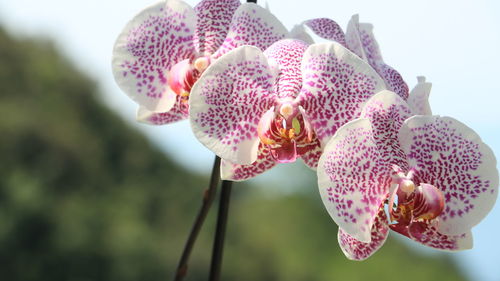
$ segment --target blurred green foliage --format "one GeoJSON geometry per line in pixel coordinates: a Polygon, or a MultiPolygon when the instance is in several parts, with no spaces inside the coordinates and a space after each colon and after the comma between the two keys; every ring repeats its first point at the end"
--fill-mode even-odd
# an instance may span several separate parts
{"type": "MultiPolygon", "coordinates": [[[[209,178],[179,168],[140,134],[122,121],[99,102],[95,84],[69,64],[48,41],[14,39],[0,28],[0,280],[19,281],[49,280],[54,281],[126,281],[171,280],[184,242],[201,201],[201,196],[209,178]]],[[[390,239],[380,251],[366,262],[347,261],[337,245],[336,226],[325,212],[312,177],[307,192],[270,197],[263,188],[237,183],[233,193],[223,269],[223,280],[413,280],[464,280],[454,263],[442,255],[427,256],[413,252],[397,241],[390,239]]],[[[214,207],[195,247],[186,280],[206,280],[211,250],[215,216],[214,207]]]]}

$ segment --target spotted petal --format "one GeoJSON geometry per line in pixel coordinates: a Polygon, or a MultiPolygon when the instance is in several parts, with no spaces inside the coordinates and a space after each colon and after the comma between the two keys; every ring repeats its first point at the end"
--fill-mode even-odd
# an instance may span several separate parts
{"type": "Polygon", "coordinates": [[[491,150],[472,129],[452,118],[435,116],[415,116],[405,121],[399,136],[402,147],[408,156],[410,166],[416,168],[415,177],[419,182],[433,185],[441,190],[445,199],[445,208],[439,217],[438,229],[440,233],[448,235],[460,235],[467,232],[474,226],[479,223],[492,208],[497,197],[499,181],[495,158],[491,150]]]}
{"type": "Polygon", "coordinates": [[[341,127],[336,134],[327,144],[319,161],[317,172],[319,189],[322,200],[328,212],[332,218],[345,232],[361,242],[367,243],[371,242],[371,233],[373,224],[381,206],[386,198],[391,184],[391,166],[384,160],[377,147],[370,121],[366,119],[357,119],[341,127]]]}
{"type": "Polygon", "coordinates": [[[346,41],[347,47],[352,51],[365,60],[375,69],[384,80],[388,89],[396,93],[406,100],[408,97],[408,87],[398,72],[384,62],[377,42],[373,34],[373,27],[371,24],[363,23],[359,23],[359,19],[358,15],[354,15],[349,22],[346,35],[347,40],[346,41]]]}
{"type": "Polygon", "coordinates": [[[318,139],[314,137],[313,144],[314,145],[310,145],[308,151],[301,155],[301,157],[305,164],[310,168],[314,170],[316,170],[317,166],[318,166],[318,162],[323,152],[320,144],[318,139]]]}
{"type": "Polygon", "coordinates": [[[175,94],[167,89],[167,75],[170,68],[176,63],[193,56],[195,51],[193,43],[193,36],[196,20],[194,11],[190,6],[180,0],[170,0],[159,3],[147,8],[141,12],[130,21],[119,36],[114,47],[112,64],[115,80],[122,90],[140,105],[153,112],[166,112],[175,104],[176,98],[175,94]]]}
{"type": "Polygon", "coordinates": [[[240,46],[247,45],[255,46],[263,51],[277,41],[288,37],[288,31],[278,19],[267,10],[253,3],[243,3],[236,11],[233,17],[227,36],[219,50],[215,53],[214,57],[218,57],[240,46]]]}
{"type": "Polygon", "coordinates": [[[194,42],[198,52],[203,55],[212,55],[222,44],[227,35],[232,18],[236,10],[240,5],[239,0],[203,0],[195,6],[194,10],[195,10],[198,20],[194,38],[194,42]]]}
{"type": "Polygon", "coordinates": [[[188,118],[189,114],[188,113],[188,104],[179,97],[181,96],[177,96],[177,100],[176,103],[172,109],[166,112],[152,112],[143,107],[139,107],[136,118],[139,122],[151,125],[163,125],[183,120],[188,118]]]}
{"type": "Polygon", "coordinates": [[[456,235],[446,235],[439,232],[435,226],[422,222],[414,222],[408,227],[398,227],[398,225],[391,225],[391,229],[421,244],[435,249],[447,251],[457,251],[471,249],[473,245],[472,234],[469,230],[467,233],[456,235]]]}
{"type": "Polygon", "coordinates": [[[270,65],[274,70],[279,78],[278,79],[275,90],[279,97],[282,98],[288,97],[295,99],[301,89],[302,83],[301,67],[302,57],[308,46],[308,45],[299,40],[291,39],[285,39],[276,42],[269,47],[264,53],[267,58],[270,65]]]}
{"type": "Polygon", "coordinates": [[[372,227],[371,234],[371,242],[367,243],[362,242],[358,240],[351,236],[347,233],[340,227],[338,233],[338,238],[339,244],[343,252],[348,259],[355,260],[365,260],[377,251],[385,242],[388,236],[389,231],[389,227],[387,225],[387,218],[383,208],[381,208],[378,214],[372,227]]]}
{"type": "Polygon", "coordinates": [[[376,142],[380,152],[386,161],[398,166],[404,170],[408,170],[406,156],[399,145],[398,134],[403,123],[406,119],[412,116],[412,112],[406,102],[396,94],[390,91],[384,90],[373,96],[364,106],[361,114],[361,118],[368,118],[372,125],[376,142]]]}
{"type": "Polygon", "coordinates": [[[357,14],[352,16],[350,21],[348,23],[345,36],[346,36],[346,42],[347,48],[353,52],[361,58],[366,61],[366,57],[365,51],[361,43],[361,40],[359,32],[359,14],[358,16],[357,14]]]}
{"type": "Polygon", "coordinates": [[[418,83],[411,91],[408,99],[408,103],[414,114],[415,115],[432,115],[432,113],[429,102],[429,97],[432,85],[432,84],[426,81],[425,77],[419,75],[418,79],[418,83]]]}
{"type": "Polygon", "coordinates": [[[345,35],[341,27],[334,21],[328,18],[318,18],[314,19],[308,20],[303,23],[303,25],[311,29],[313,33],[325,39],[334,41],[339,43],[344,46],[346,46],[346,42],[345,35]]]}
{"type": "Polygon", "coordinates": [[[189,101],[190,109],[190,118],[192,129],[199,141],[221,158],[237,164],[252,164],[257,158],[259,140],[257,132],[257,126],[262,115],[273,106],[276,96],[270,92],[274,81],[274,77],[268,66],[267,60],[261,51],[255,47],[249,46],[243,46],[228,53],[220,58],[208,68],[192,88],[189,101]]]}
{"type": "Polygon", "coordinates": [[[338,128],[349,121],[359,117],[363,104],[372,96],[385,88],[384,83],[376,72],[364,61],[338,43],[333,42],[311,45],[305,52],[302,63],[303,87],[299,95],[303,107],[323,147],[335,133],[338,128]]]}
{"type": "Polygon", "coordinates": [[[234,164],[226,160],[222,159],[221,164],[221,179],[225,180],[238,181],[243,181],[254,177],[270,169],[276,165],[276,160],[272,156],[270,151],[265,145],[259,144],[259,150],[257,160],[253,163],[248,165],[244,165],[234,164]]]}

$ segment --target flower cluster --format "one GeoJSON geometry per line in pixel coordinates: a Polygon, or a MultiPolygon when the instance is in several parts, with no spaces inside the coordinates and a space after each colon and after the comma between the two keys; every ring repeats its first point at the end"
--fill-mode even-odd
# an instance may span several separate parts
{"type": "Polygon", "coordinates": [[[113,71],[118,85],[139,104],[138,120],[152,124],[161,125],[189,118],[193,131],[198,140],[222,159],[221,174],[223,179],[237,181],[249,179],[281,163],[289,163],[301,158],[308,167],[317,170],[320,194],[328,213],[339,226],[338,241],[347,258],[358,260],[366,259],[384,243],[390,229],[424,245],[443,250],[458,250],[472,248],[471,228],[480,222],[492,208],[497,196],[499,181],[494,154],[469,127],[452,118],[432,115],[428,101],[431,85],[421,76],[411,92],[399,73],[384,62],[370,24],[360,23],[357,15],[352,17],[345,31],[331,19],[323,18],[304,21],[289,32],[269,11],[251,3],[240,4],[238,0],[203,0],[193,9],[180,0],[167,0],[144,10],[127,25],[116,41],[113,60],[113,71]],[[328,43],[314,44],[311,34],[327,39],[328,43]]]}

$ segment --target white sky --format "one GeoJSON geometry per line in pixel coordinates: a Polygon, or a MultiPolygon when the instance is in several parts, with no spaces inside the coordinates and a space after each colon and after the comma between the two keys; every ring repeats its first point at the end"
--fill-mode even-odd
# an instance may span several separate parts
{"type": "MultiPolygon", "coordinates": [[[[329,17],[335,20],[344,28],[352,14],[360,13],[360,21],[374,24],[374,33],[378,40],[386,62],[400,72],[412,88],[416,83],[416,76],[423,75],[432,83],[431,104],[434,113],[455,117],[477,131],[484,141],[491,146],[496,155],[500,158],[500,90],[498,66],[500,62],[500,1],[426,0],[415,1],[385,0],[374,1],[366,0],[333,1],[315,0],[290,0],[286,1],[270,0],[269,5],[272,12],[289,28],[304,20],[317,17],[329,17]]],[[[0,24],[7,25],[12,34],[22,36],[26,35],[47,36],[54,39],[59,48],[84,71],[99,83],[103,92],[103,99],[125,119],[144,131],[152,140],[186,167],[202,172],[209,172],[213,155],[194,139],[187,122],[161,127],[152,127],[135,123],[135,105],[114,83],[111,72],[111,52],[114,41],[126,22],[143,8],[155,1],[137,0],[78,1],[64,0],[0,0],[0,24]]],[[[483,222],[473,229],[475,246],[472,250],[452,255],[460,260],[464,269],[475,280],[500,281],[500,269],[497,258],[500,248],[498,240],[500,209],[497,205],[483,222]]],[[[311,188],[298,186],[295,182],[303,182],[296,173],[286,173],[291,169],[297,169],[297,164],[293,167],[282,165],[256,180],[270,181],[284,185],[295,183],[293,188],[311,188]]],[[[187,0],[193,6],[199,0],[187,0]]]]}

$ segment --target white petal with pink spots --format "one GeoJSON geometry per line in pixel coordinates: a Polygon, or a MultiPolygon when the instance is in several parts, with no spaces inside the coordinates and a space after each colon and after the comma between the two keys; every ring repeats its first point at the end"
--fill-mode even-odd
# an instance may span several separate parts
{"type": "Polygon", "coordinates": [[[174,0],[168,0],[154,5],[142,11],[128,23],[118,38],[114,46],[112,66],[115,79],[122,90],[140,105],[153,112],[161,112],[169,110],[175,104],[176,96],[167,90],[167,71],[176,63],[184,59],[191,57],[194,52],[193,37],[196,21],[196,17],[193,9],[182,1],[174,0]]]}
{"type": "Polygon", "coordinates": [[[406,121],[400,131],[399,138],[402,148],[408,156],[410,166],[415,167],[415,177],[421,181],[436,186],[442,191],[445,198],[445,208],[439,217],[438,231],[450,235],[459,235],[467,232],[474,226],[480,222],[492,208],[497,198],[499,181],[494,154],[475,132],[462,123],[450,117],[428,116],[414,116],[406,121]]]}
{"type": "Polygon", "coordinates": [[[323,147],[335,133],[340,126],[359,116],[363,105],[369,98],[385,88],[385,84],[378,74],[366,63],[357,56],[338,43],[324,43],[311,45],[305,52],[302,65],[303,85],[300,95],[301,102],[315,131],[323,147]]]}
{"type": "Polygon", "coordinates": [[[253,3],[243,3],[236,11],[234,15],[226,38],[221,46],[214,55],[216,58],[240,46],[247,45],[255,46],[263,51],[276,41],[283,39],[289,36],[287,29],[283,25],[276,17],[267,10],[253,3]]]}
{"type": "Polygon", "coordinates": [[[270,92],[275,78],[269,69],[266,57],[257,47],[243,46],[221,57],[205,71],[200,79],[200,83],[196,83],[192,89],[190,101],[190,118],[192,129],[199,141],[223,159],[240,164],[252,164],[257,158],[259,142],[257,127],[261,116],[275,103],[275,95],[270,92]]]}

